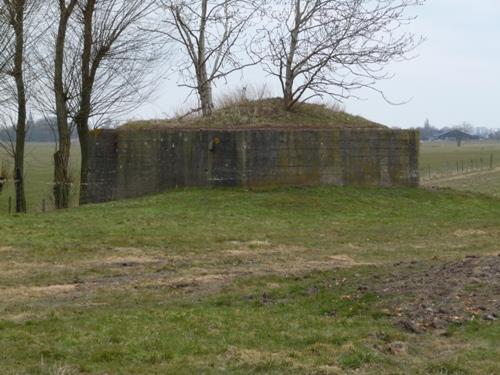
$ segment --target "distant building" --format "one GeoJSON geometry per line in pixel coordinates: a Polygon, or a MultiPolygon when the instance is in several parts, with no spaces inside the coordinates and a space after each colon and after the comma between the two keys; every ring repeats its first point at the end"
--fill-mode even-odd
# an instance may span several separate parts
{"type": "Polygon", "coordinates": [[[456,141],[458,146],[459,148],[464,140],[481,140],[480,136],[474,135],[472,135],[458,129],[454,129],[442,134],[437,137],[437,139],[442,140],[456,141]]]}
{"type": "Polygon", "coordinates": [[[491,133],[488,137],[489,139],[494,140],[500,140],[500,131],[495,131],[497,132],[491,133]]]}

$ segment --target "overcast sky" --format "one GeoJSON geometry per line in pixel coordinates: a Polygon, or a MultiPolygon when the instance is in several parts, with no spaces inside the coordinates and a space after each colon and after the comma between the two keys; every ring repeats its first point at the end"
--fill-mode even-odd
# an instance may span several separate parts
{"type": "MultiPolygon", "coordinates": [[[[391,65],[389,70],[397,75],[392,80],[381,82],[379,86],[391,100],[401,102],[411,98],[410,103],[400,106],[393,106],[385,102],[379,95],[368,92],[359,93],[365,100],[348,100],[345,105],[348,112],[361,115],[389,126],[406,127],[421,126],[427,117],[435,126],[451,126],[466,121],[476,126],[500,128],[500,96],[498,92],[500,85],[500,0],[428,0],[426,5],[417,9],[418,18],[410,28],[428,39],[417,51],[418,56],[413,60],[391,65]]],[[[162,83],[155,99],[130,115],[135,118],[159,118],[171,115],[180,107],[189,106],[185,102],[186,91],[178,88],[174,76],[162,83]]],[[[243,77],[239,74],[233,75],[227,86],[219,85],[215,93],[223,93],[241,85],[250,83],[259,86],[267,81],[267,85],[275,94],[279,94],[275,82],[265,76],[257,68],[244,73],[243,77]]]]}

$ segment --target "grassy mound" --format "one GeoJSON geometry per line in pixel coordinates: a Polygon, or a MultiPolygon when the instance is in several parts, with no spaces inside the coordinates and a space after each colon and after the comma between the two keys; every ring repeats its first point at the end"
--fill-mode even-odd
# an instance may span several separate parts
{"type": "Polygon", "coordinates": [[[198,115],[181,116],[176,118],[163,120],[138,121],[125,124],[122,128],[128,129],[169,127],[174,128],[205,128],[230,129],[253,128],[282,128],[286,127],[309,128],[328,128],[345,127],[368,128],[386,128],[382,125],[368,120],[362,117],[350,115],[339,108],[319,104],[301,103],[291,111],[286,110],[281,99],[277,98],[270,99],[229,101],[222,105],[208,119],[198,115]]]}

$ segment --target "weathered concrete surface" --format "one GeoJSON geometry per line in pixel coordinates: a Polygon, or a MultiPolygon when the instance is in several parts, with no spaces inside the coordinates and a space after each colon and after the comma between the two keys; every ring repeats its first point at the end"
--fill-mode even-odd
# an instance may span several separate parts
{"type": "Polygon", "coordinates": [[[89,198],[92,203],[146,195],[177,187],[241,186],[250,187],[336,185],[382,186],[417,186],[419,182],[418,167],[419,137],[416,131],[381,129],[345,129],[323,130],[314,129],[290,130],[277,129],[229,130],[193,130],[164,129],[160,130],[113,130],[95,131],[92,138],[89,180],[89,198]]]}

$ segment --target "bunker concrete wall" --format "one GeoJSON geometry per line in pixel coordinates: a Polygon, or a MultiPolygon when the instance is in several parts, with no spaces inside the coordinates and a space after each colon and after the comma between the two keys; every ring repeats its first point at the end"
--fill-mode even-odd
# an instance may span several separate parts
{"type": "Polygon", "coordinates": [[[246,187],[335,185],[378,186],[417,186],[419,182],[418,168],[419,138],[416,131],[381,129],[290,130],[185,130],[163,129],[159,130],[103,130],[93,132],[90,148],[89,197],[90,202],[100,202],[140,196],[179,187],[242,186],[246,187]]]}

